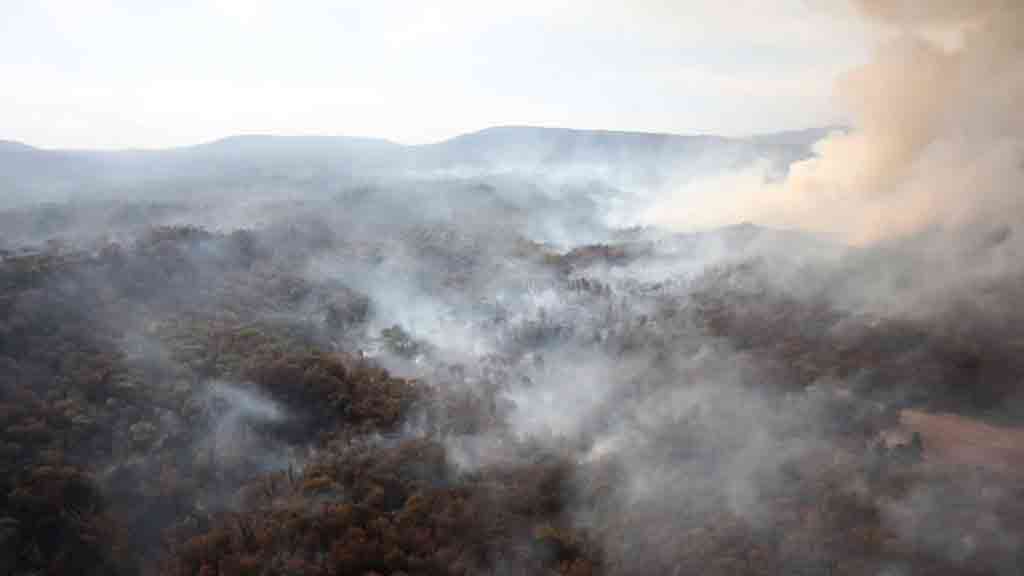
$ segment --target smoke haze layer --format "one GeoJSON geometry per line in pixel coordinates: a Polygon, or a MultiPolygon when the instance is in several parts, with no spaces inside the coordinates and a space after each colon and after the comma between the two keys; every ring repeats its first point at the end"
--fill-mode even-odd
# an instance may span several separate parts
{"type": "Polygon", "coordinates": [[[1019,215],[1022,124],[1014,109],[1023,86],[1019,6],[1017,2],[857,2],[885,37],[875,59],[842,78],[837,91],[855,118],[854,126],[741,138],[502,127],[420,147],[366,139],[242,137],[181,149],[141,153],[49,151],[1,144],[0,268],[0,568],[14,574],[574,574],[1017,574],[1024,517],[1018,440],[1024,420],[1024,268],[1019,215]]]}

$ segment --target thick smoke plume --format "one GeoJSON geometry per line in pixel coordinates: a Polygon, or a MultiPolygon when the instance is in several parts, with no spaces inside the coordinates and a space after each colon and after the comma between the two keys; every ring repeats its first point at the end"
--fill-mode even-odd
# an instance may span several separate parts
{"type": "Polygon", "coordinates": [[[836,135],[820,143],[817,157],[795,166],[782,191],[781,201],[794,206],[783,218],[859,242],[916,232],[932,226],[955,226],[1016,211],[1022,199],[1019,185],[1024,127],[1018,104],[1024,96],[1024,4],[1002,0],[975,2],[887,2],[860,0],[859,9],[875,21],[896,31],[896,36],[879,49],[874,60],[839,80],[838,95],[857,120],[854,132],[836,135]],[[953,39],[954,46],[942,46],[934,37],[936,32],[953,39]]]}
{"type": "Polygon", "coordinates": [[[728,188],[725,200],[701,204],[700,210],[670,205],[668,220],[704,225],[746,219],[807,229],[859,244],[941,228],[956,228],[1007,217],[1019,212],[1024,195],[1019,184],[1024,156],[1024,123],[1019,104],[1024,98],[1024,4],[1010,0],[963,2],[948,0],[896,1],[854,0],[859,12],[878,28],[883,40],[871,61],[839,78],[835,89],[839,103],[852,117],[853,129],[837,132],[817,143],[814,157],[792,165],[786,179],[765,185],[759,174],[713,180],[712,188],[728,188]]]}

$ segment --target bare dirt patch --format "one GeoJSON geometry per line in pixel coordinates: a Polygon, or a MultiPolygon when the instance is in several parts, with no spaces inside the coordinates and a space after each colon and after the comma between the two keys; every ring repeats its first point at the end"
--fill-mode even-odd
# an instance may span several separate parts
{"type": "Polygon", "coordinates": [[[914,410],[903,410],[900,419],[901,426],[910,434],[916,432],[921,435],[925,446],[924,455],[926,461],[983,468],[993,472],[1024,476],[1024,428],[1016,428],[996,426],[965,417],[952,414],[932,414],[914,410]]]}

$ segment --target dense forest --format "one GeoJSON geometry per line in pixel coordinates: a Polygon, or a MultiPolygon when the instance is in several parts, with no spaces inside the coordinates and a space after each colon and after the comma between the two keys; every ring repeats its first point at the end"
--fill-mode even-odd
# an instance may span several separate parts
{"type": "MultiPolygon", "coordinates": [[[[963,265],[960,283],[940,279],[943,268],[908,246],[857,249],[815,260],[792,247],[813,241],[747,225],[690,235],[665,235],[642,229],[617,231],[602,243],[561,247],[504,229],[476,229],[409,218],[365,224],[296,216],[259,227],[219,231],[143,220],[177,211],[145,204],[110,212],[144,221],[116,238],[28,245],[10,236],[0,267],[0,454],[0,572],[14,574],[792,574],[1013,574],[1022,560],[1018,538],[1024,517],[1013,432],[1024,365],[1018,319],[1024,276],[963,265]]],[[[969,257],[1013,254],[1013,230],[980,236],[969,257]]],[[[62,212],[53,206],[32,212],[37,230],[62,212]]]]}
{"type": "Polygon", "coordinates": [[[1018,576],[1024,574],[1024,0],[773,0],[771,2],[129,3],[5,2],[0,46],[2,136],[58,145],[160,146],[243,133],[173,149],[49,149],[0,139],[0,576],[1018,576]],[[419,142],[490,121],[716,131],[730,136],[499,125],[432,143],[324,135],[364,131],[419,142]]]}

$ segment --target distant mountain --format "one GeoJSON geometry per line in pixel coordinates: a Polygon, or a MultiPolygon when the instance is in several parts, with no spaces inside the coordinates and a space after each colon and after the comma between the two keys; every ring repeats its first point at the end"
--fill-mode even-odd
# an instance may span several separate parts
{"type": "Polygon", "coordinates": [[[0,141],[0,207],[6,202],[15,202],[61,198],[69,191],[94,180],[99,167],[89,157],[64,151],[38,149],[18,142],[0,141]]]}
{"type": "Polygon", "coordinates": [[[415,156],[418,167],[535,167],[540,169],[559,166],[609,166],[617,168],[631,167],[636,170],[661,170],[698,159],[714,157],[741,163],[762,158],[786,164],[807,156],[813,143],[826,135],[831,129],[825,128],[764,135],[747,138],[730,138],[712,135],[680,135],[676,134],[511,126],[501,126],[466,134],[438,143],[416,147],[415,156]]]}
{"type": "Polygon", "coordinates": [[[811,145],[827,133],[828,128],[756,136],[748,138],[513,126],[488,128],[433,144],[408,146],[380,139],[333,136],[290,136],[256,135],[233,136],[200,145],[154,150],[51,150],[35,148],[16,142],[0,141],[0,197],[19,199],[62,199],[82,194],[127,190],[151,185],[242,188],[270,183],[316,185],[366,177],[426,174],[465,171],[471,174],[511,171],[537,172],[586,171],[653,183],[682,168],[723,169],[764,158],[782,167],[811,153],[811,145]]]}
{"type": "Polygon", "coordinates": [[[16,152],[20,151],[25,152],[30,152],[38,149],[16,141],[0,140],[0,153],[11,152],[16,152]]]}

